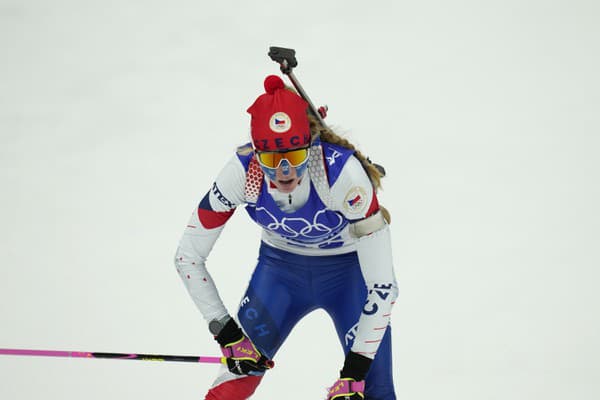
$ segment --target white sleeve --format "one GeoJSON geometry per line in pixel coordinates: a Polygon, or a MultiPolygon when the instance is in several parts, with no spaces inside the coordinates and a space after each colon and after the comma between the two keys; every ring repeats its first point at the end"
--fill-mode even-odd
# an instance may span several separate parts
{"type": "Polygon", "coordinates": [[[233,213],[236,206],[244,202],[245,170],[238,158],[234,156],[219,174],[212,187],[203,199],[198,208],[192,213],[179,244],[175,257],[175,264],[177,271],[192,299],[207,322],[224,317],[227,311],[221,299],[215,284],[205,265],[208,256],[224,227],[226,222],[233,213]]]}
{"type": "Polygon", "coordinates": [[[238,157],[234,155],[219,173],[209,193],[210,208],[215,211],[228,211],[245,202],[245,194],[246,172],[244,167],[238,157]]]}
{"type": "Polygon", "coordinates": [[[385,225],[382,229],[361,238],[357,242],[356,249],[361,269],[367,288],[366,302],[358,322],[357,333],[351,350],[370,358],[374,358],[380,343],[391,318],[391,310],[398,296],[398,290],[393,267],[391,241],[389,226],[385,225]]]}
{"type": "MultiPolygon", "coordinates": [[[[367,289],[367,295],[361,315],[358,322],[356,336],[351,350],[370,358],[374,358],[390,320],[392,307],[398,295],[398,290],[393,265],[390,231],[388,224],[382,224],[380,228],[373,232],[357,239],[356,248],[361,270],[367,289]]],[[[375,191],[367,174],[359,160],[355,157],[351,157],[346,163],[331,190],[334,206],[352,223],[356,223],[374,214],[379,208],[375,191]]]]}

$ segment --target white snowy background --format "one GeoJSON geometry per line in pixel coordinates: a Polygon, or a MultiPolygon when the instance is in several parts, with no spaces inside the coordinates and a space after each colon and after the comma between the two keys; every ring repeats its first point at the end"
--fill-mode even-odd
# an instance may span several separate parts
{"type": "MultiPolygon", "coordinates": [[[[235,147],[249,138],[247,108],[262,91],[263,78],[279,70],[266,54],[270,45],[296,48],[299,63],[296,74],[315,103],[330,105],[329,122],[388,170],[381,201],[392,211],[394,256],[401,294],[393,313],[395,366],[393,371],[399,400],[564,399],[593,400],[600,398],[600,282],[600,160],[600,5],[596,0],[412,1],[152,1],[0,0],[0,347],[92,351],[216,355],[218,350],[176,273],[171,260],[187,219],[235,147]]],[[[217,370],[212,365],[0,356],[0,399],[202,399],[217,370]]],[[[322,399],[343,361],[331,323],[324,314],[316,311],[299,324],[276,358],[277,365],[256,392],[255,399],[322,399]]],[[[231,312],[236,309],[256,260],[259,232],[242,210],[237,210],[207,263],[231,312]]]]}

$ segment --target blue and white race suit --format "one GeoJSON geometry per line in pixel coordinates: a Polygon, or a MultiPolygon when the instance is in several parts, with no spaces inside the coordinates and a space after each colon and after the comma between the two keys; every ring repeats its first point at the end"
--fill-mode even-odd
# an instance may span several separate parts
{"type": "MultiPolygon", "coordinates": [[[[205,264],[207,257],[230,216],[238,206],[244,205],[249,216],[263,228],[258,262],[237,314],[239,322],[247,335],[262,353],[272,359],[296,322],[313,310],[323,309],[331,316],[344,351],[352,351],[374,359],[366,379],[366,399],[395,399],[392,378],[390,327],[391,310],[397,296],[397,286],[393,270],[390,234],[388,224],[380,225],[377,230],[360,237],[352,234],[352,225],[379,213],[379,206],[375,191],[362,165],[349,149],[322,141],[322,159],[329,198],[325,201],[317,190],[324,182],[316,182],[315,174],[305,173],[296,189],[290,194],[279,192],[266,176],[252,167],[254,153],[238,152],[224,167],[188,222],[176,254],[176,267],[192,298],[207,322],[221,318],[228,314],[205,264]],[[248,186],[256,190],[249,201],[248,186]]],[[[215,386],[239,377],[224,370],[215,382],[215,386]]]]}

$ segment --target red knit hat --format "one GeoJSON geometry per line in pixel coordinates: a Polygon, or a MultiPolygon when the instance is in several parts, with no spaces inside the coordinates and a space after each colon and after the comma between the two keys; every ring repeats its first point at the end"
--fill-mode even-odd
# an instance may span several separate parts
{"type": "Polygon", "coordinates": [[[266,93],[259,96],[246,112],[251,113],[251,136],[254,147],[260,151],[276,151],[302,147],[310,144],[310,132],[309,123],[306,112],[308,103],[298,95],[286,89],[284,83],[280,77],[273,75],[265,77],[264,85],[266,93]]]}

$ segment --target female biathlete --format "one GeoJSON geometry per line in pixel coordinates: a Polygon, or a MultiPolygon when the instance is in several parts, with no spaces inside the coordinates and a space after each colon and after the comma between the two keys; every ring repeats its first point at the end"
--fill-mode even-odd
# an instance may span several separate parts
{"type": "Polygon", "coordinates": [[[325,309],[333,321],[346,358],[338,377],[328,392],[327,399],[395,400],[392,374],[390,314],[398,291],[393,269],[388,212],[378,204],[376,192],[381,174],[359,151],[307,113],[308,103],[284,84],[280,77],[272,75],[264,79],[265,93],[259,96],[248,110],[251,115],[251,143],[240,147],[222,170],[188,222],[176,253],[175,264],[180,276],[227,360],[205,398],[209,400],[242,400],[250,397],[271,365],[271,361],[295,324],[314,309],[325,309]],[[257,264],[235,318],[230,316],[205,265],[209,253],[227,221],[239,205],[244,205],[250,217],[263,228],[257,264]]]}

